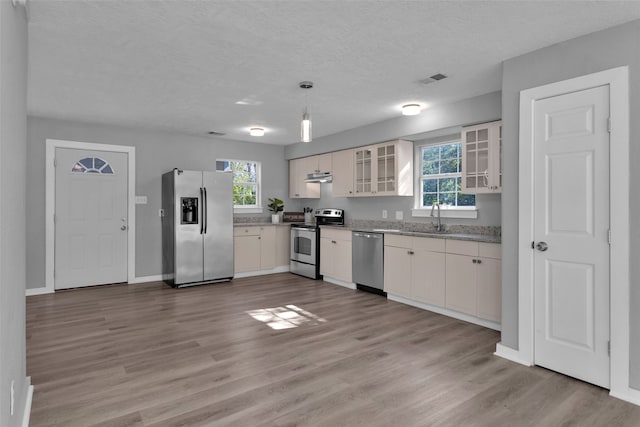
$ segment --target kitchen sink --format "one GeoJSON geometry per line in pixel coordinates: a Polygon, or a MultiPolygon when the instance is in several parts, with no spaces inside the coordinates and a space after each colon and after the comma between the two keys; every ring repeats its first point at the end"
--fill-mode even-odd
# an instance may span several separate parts
{"type": "Polygon", "coordinates": [[[396,229],[374,229],[371,231],[375,232],[390,233],[398,233],[402,230],[396,229]]]}

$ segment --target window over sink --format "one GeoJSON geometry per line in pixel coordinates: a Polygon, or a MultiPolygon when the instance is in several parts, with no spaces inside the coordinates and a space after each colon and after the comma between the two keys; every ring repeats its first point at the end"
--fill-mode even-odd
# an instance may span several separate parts
{"type": "Polygon", "coordinates": [[[440,204],[444,217],[476,217],[476,195],[462,193],[462,145],[460,140],[439,143],[420,145],[416,146],[416,186],[413,216],[429,216],[431,208],[434,203],[440,204]]]}

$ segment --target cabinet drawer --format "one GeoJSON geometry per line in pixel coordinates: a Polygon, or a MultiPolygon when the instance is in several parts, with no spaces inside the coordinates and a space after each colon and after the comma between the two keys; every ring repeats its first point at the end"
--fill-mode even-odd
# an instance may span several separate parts
{"type": "Polygon", "coordinates": [[[261,227],[255,226],[251,226],[249,227],[234,227],[234,236],[259,236],[261,233],[261,227]]]}
{"type": "Polygon", "coordinates": [[[465,255],[472,256],[478,256],[479,247],[478,246],[478,242],[467,241],[451,239],[446,239],[446,253],[465,255]]]}
{"type": "Polygon", "coordinates": [[[425,250],[435,252],[445,252],[445,239],[432,238],[422,237],[413,237],[413,249],[420,250],[425,250]]]}
{"type": "Polygon", "coordinates": [[[390,234],[388,233],[384,235],[384,245],[389,246],[405,248],[412,248],[412,244],[413,238],[409,236],[405,236],[394,234],[390,234]]]}
{"type": "Polygon", "coordinates": [[[479,256],[496,259],[501,259],[501,245],[494,243],[485,243],[479,242],[479,256]]]}
{"type": "Polygon", "coordinates": [[[336,240],[351,241],[352,239],[351,230],[344,230],[329,228],[321,228],[320,233],[321,238],[333,239],[336,240]]]}

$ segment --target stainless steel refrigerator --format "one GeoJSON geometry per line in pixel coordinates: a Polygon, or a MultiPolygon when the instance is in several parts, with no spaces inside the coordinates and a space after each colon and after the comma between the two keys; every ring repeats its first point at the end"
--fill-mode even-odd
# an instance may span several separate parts
{"type": "Polygon", "coordinates": [[[171,285],[179,287],[232,280],[234,271],[232,174],[228,172],[206,171],[191,171],[175,169],[162,175],[162,205],[164,214],[162,218],[163,238],[163,271],[165,279],[171,285]]]}

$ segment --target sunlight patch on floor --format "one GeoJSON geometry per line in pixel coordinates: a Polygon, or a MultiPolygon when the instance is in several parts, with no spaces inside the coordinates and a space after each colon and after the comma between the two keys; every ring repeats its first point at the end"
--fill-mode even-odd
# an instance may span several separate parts
{"type": "Polygon", "coordinates": [[[317,325],[326,322],[326,320],[312,313],[293,305],[287,305],[283,307],[268,308],[252,310],[245,312],[255,319],[266,324],[272,329],[277,330],[295,328],[304,325],[317,325]]]}

